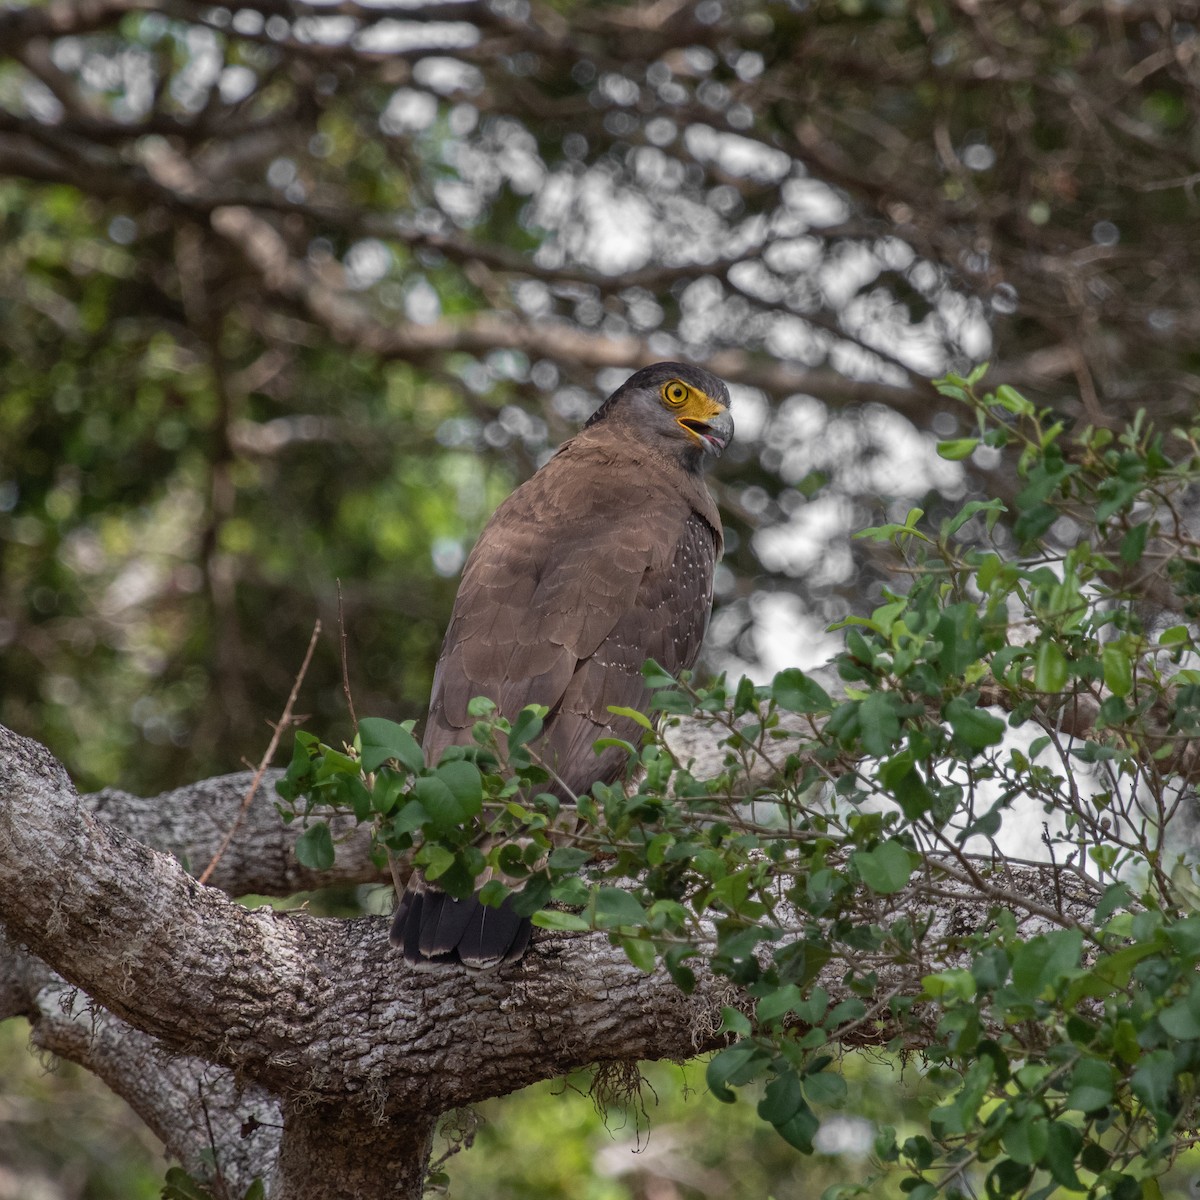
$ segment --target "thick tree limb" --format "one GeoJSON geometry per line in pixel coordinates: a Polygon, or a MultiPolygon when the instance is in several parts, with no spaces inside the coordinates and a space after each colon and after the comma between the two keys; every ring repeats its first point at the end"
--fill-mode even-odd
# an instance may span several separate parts
{"type": "Polygon", "coordinates": [[[712,1040],[693,1033],[692,1003],[663,979],[645,977],[599,939],[552,939],[525,964],[489,974],[407,972],[387,946],[383,919],[342,921],[246,910],[214,889],[198,887],[174,859],[138,843],[83,810],[57,762],[36,744],[5,731],[0,736],[4,807],[0,808],[0,917],[13,937],[98,1001],[175,1052],[198,1052],[273,1090],[344,1102],[352,1097],[372,1111],[390,1112],[415,1101],[437,1110],[470,1102],[599,1059],[691,1054],[712,1040]],[[457,1010],[479,1027],[453,1047],[445,1046],[445,1019],[457,1010]],[[561,970],[566,945],[571,944],[571,972],[561,970]]]}
{"type": "MultiPolygon", "coordinates": [[[[267,770],[227,852],[221,858],[209,884],[233,896],[252,894],[279,896],[341,884],[386,881],[389,875],[371,860],[369,832],[349,819],[333,818],[329,825],[339,844],[337,862],[329,871],[317,872],[300,865],[293,848],[304,826],[299,822],[284,825],[274,804],[274,782],[283,772],[267,770]]],[[[185,870],[198,872],[208,863],[238,814],[254,773],[249,771],[204,780],[149,799],[111,788],[78,799],[81,807],[128,836],[177,858],[185,870]]]]}

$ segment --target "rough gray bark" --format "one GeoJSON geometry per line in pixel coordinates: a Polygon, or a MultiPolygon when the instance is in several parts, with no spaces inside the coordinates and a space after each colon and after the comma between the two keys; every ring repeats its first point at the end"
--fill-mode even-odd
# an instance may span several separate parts
{"type": "Polygon", "coordinates": [[[251,1084],[239,1084],[232,1073],[199,1058],[170,1054],[158,1042],[95,1004],[84,991],[65,982],[37,958],[15,946],[0,931],[0,1018],[20,1014],[32,1020],[31,1043],[38,1049],[75,1062],[93,1072],[132,1107],[163,1144],[168,1154],[198,1178],[211,1177],[213,1170],[205,1152],[216,1147],[222,1180],[231,1194],[239,1197],[256,1177],[266,1177],[278,1155],[281,1114],[278,1102],[266,1091],[251,1084]],[[246,1123],[254,1131],[244,1137],[241,1130],[246,1123]]]}
{"type": "MultiPolygon", "coordinates": [[[[185,827],[212,841],[211,818],[154,818],[153,811],[168,801],[179,810],[224,795],[230,816],[240,803],[242,787],[217,780],[148,804],[111,794],[81,802],[61,767],[43,747],[4,730],[0,732],[0,916],[8,937],[0,946],[0,1016],[24,1014],[34,1022],[37,1043],[93,1068],[144,1115],[172,1152],[197,1171],[211,1134],[226,1181],[234,1192],[256,1173],[273,1172],[273,1197],[345,1196],[348,1163],[393,1163],[386,1171],[361,1166],[352,1195],[418,1196],[433,1122],[444,1111],[597,1061],[687,1055],[714,1043],[716,996],[687,1001],[662,976],[644,977],[600,938],[547,938],[523,964],[481,976],[459,971],[409,973],[387,946],[385,919],[341,921],[241,907],[216,888],[199,886],[174,857],[148,847],[122,828],[162,836],[188,862],[203,863],[207,855],[181,843],[185,827]],[[282,1151],[272,1124],[263,1124],[243,1145],[237,1134],[244,1119],[276,1122],[283,1115],[282,1151]]],[[[276,856],[277,874],[234,860],[259,856],[257,839],[231,845],[223,878],[240,891],[256,869],[255,890],[284,891],[296,877],[292,864],[276,856]]]]}
{"type": "Polygon", "coordinates": [[[318,873],[300,865],[293,849],[303,826],[300,822],[283,823],[275,806],[274,784],[283,771],[266,770],[243,814],[243,802],[253,783],[254,773],[249,771],[211,778],[153,798],[142,798],[112,787],[80,798],[80,807],[139,841],[176,857],[189,872],[200,876],[218,850],[226,834],[236,823],[236,847],[221,856],[208,882],[229,895],[285,895],[339,884],[389,880],[388,872],[371,860],[369,833],[348,818],[333,817],[328,823],[338,844],[337,862],[329,871],[318,873]]]}
{"type": "MultiPolygon", "coordinates": [[[[725,983],[702,978],[694,996],[684,997],[661,971],[644,976],[600,935],[540,935],[525,961],[493,972],[409,971],[388,945],[385,918],[342,920],[246,908],[188,875],[180,859],[201,870],[221,829],[217,816],[191,810],[214,805],[233,819],[246,779],[213,780],[146,802],[113,791],[81,800],[58,762],[42,746],[0,728],[0,991],[0,1017],[22,1014],[34,1021],[34,1042],[91,1068],[127,1099],[190,1170],[204,1173],[202,1154],[212,1143],[225,1183],[235,1196],[256,1174],[270,1177],[272,1200],[419,1195],[437,1115],[593,1063],[691,1055],[719,1044],[719,1007],[736,1000],[725,983]]],[[[927,880],[945,895],[937,935],[979,926],[991,905],[1011,899],[1031,936],[1050,921],[1029,913],[1030,897],[1044,896],[1046,913],[1084,911],[1094,900],[1086,886],[1035,868],[1013,868],[981,880],[958,864],[931,862],[927,880]]],[[[259,799],[214,878],[235,891],[287,892],[302,877],[284,850],[289,835],[271,830],[272,805],[259,799]]],[[[879,1009],[849,1039],[882,1042],[894,1033],[881,1018],[896,978],[880,963],[879,1009]]],[[[841,962],[821,981],[835,998],[843,992],[841,962]]],[[[878,898],[864,901],[863,920],[887,918],[878,898]]],[[[889,911],[915,901],[903,895],[886,899],[889,911]]],[[[945,965],[944,958],[917,965],[922,971],[945,965]]]]}

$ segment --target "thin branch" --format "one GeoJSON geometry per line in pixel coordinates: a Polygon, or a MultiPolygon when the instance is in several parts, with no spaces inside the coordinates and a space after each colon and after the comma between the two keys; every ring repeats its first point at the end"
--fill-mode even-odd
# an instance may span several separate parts
{"type": "Polygon", "coordinates": [[[349,680],[347,638],[344,617],[342,584],[340,578],[336,582],[337,589],[339,642],[343,691],[354,728],[358,730],[358,720],[356,714],[349,680]]]}
{"type": "Polygon", "coordinates": [[[284,729],[292,725],[292,713],[301,686],[310,664],[321,629],[319,618],[315,623],[305,656],[279,720],[273,727],[273,734],[243,799],[242,804],[222,842],[198,880],[199,884],[206,884],[229,846],[256,794],[263,775],[271,763],[284,729]]]}

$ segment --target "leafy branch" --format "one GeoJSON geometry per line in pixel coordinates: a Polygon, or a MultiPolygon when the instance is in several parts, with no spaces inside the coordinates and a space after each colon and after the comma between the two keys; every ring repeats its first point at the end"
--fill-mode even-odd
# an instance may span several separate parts
{"type": "Polygon", "coordinates": [[[492,904],[519,888],[519,906],[544,928],[604,932],[645,972],[661,964],[685,992],[702,971],[726,978],[744,999],[724,1012],[729,1045],[709,1062],[708,1085],[721,1100],[760,1083],[759,1114],[795,1147],[811,1153],[819,1112],[845,1096],[833,1048],[882,1039],[897,1052],[918,1045],[939,1098],[926,1133],[903,1140],[886,1129],[875,1146],[880,1173],[899,1164],[909,1196],[1047,1197],[1058,1187],[1116,1200],[1142,1195],[1192,1127],[1200,1049],[1200,916],[1193,858],[1171,829],[1190,805],[1200,698],[1194,627],[1145,602],[1148,585],[1170,588],[1172,614],[1196,613],[1200,576],[1184,514],[1187,490],[1200,481],[1196,429],[1165,437],[1140,418],[1124,431],[1088,428],[1076,433],[1008,387],[981,394],[982,369],[938,384],[972,413],[977,435],[941,443],[941,454],[960,459],[983,450],[1014,456],[1020,488],[1011,504],[973,499],[933,529],[920,511],[859,534],[893,546],[900,579],[870,614],[840,621],[845,646],[832,662],[841,693],[795,667],[764,683],[677,679],[648,662],[651,717],[621,709],[642,728],[642,745],[626,744],[626,777],[561,804],[536,753],[546,709],[531,706],[509,723],[488,700],[475,700],[473,742],[427,765],[409,726],[367,718],[353,747],[337,751],[302,732],[280,792],[291,815],[314,820],[297,846],[319,866],[335,852],[320,812],[345,809],[454,896],[479,888],[492,904]],[[1033,896],[1011,884],[1011,858],[1039,852],[1057,866],[1053,896],[1033,896]],[[682,724],[703,724],[722,757],[698,764],[679,747],[682,724]],[[943,912],[965,884],[984,917],[958,927],[943,912]],[[823,982],[834,970],[850,991],[834,1004],[823,982]],[[1042,933],[1017,932],[1020,913],[1040,916],[1042,933]]]}

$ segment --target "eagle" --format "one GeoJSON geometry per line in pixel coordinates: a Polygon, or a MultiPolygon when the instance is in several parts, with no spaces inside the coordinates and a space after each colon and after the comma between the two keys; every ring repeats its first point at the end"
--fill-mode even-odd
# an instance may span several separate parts
{"type": "MultiPolygon", "coordinates": [[[[704,466],[728,446],[734,431],[727,386],[712,373],[692,365],[667,361],[639,370],[602,403],[580,432],[497,508],[466,561],[435,675],[422,750],[433,765],[447,746],[472,743],[471,698],[487,697],[510,722],[529,703],[549,708],[536,749],[557,780],[548,787],[567,803],[597,782],[613,783],[627,762],[620,746],[593,750],[596,740],[609,737],[637,742],[640,731],[633,719],[610,712],[610,705],[641,710],[650,696],[641,668],[651,658],[672,673],[691,668],[699,653],[711,611],[714,568],[724,548],[720,517],[704,481],[704,466]]],[[[451,898],[414,873],[394,916],[390,941],[414,967],[452,962],[483,969],[521,958],[530,941],[530,921],[513,911],[510,897],[498,907],[451,898]]]]}

